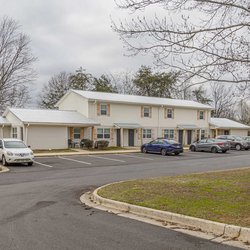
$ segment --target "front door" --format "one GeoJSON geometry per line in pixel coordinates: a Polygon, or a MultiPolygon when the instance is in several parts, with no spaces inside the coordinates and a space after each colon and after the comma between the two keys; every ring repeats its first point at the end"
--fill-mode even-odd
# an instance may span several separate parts
{"type": "Polygon", "coordinates": [[[121,145],[121,129],[117,129],[117,146],[120,147],[121,145]]]}
{"type": "Polygon", "coordinates": [[[189,146],[192,142],[192,130],[187,130],[187,143],[189,146]]]}
{"type": "Polygon", "coordinates": [[[134,144],[134,129],[129,129],[128,132],[128,146],[132,146],[133,148],[134,144]]]}
{"type": "Polygon", "coordinates": [[[182,145],[183,145],[183,130],[179,130],[178,135],[179,133],[178,137],[179,139],[179,143],[182,145]]]}

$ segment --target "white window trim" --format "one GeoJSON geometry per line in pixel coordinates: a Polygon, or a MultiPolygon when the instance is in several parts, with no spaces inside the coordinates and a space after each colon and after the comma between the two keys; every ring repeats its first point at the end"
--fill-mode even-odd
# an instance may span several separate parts
{"type": "Polygon", "coordinates": [[[169,119],[173,119],[174,117],[174,109],[172,108],[167,108],[166,111],[166,118],[169,119]],[[171,110],[171,117],[168,117],[169,113],[168,111],[171,110]]]}
{"type": "Polygon", "coordinates": [[[12,127],[11,134],[12,134],[12,138],[18,138],[18,136],[17,127],[12,127]],[[14,132],[14,130],[15,130],[15,131],[14,132]]]}
{"type": "Polygon", "coordinates": [[[143,139],[151,139],[152,137],[152,129],[143,129],[143,139]]]}
{"type": "Polygon", "coordinates": [[[108,104],[104,103],[101,103],[100,106],[100,115],[103,116],[107,116],[108,114],[108,104]],[[103,106],[107,107],[104,109],[102,109],[102,105],[103,106]],[[103,111],[107,112],[104,114],[102,114],[102,110],[103,111]]]}
{"type": "Polygon", "coordinates": [[[174,139],[175,133],[174,129],[164,129],[164,136],[165,139],[174,139]],[[165,136],[166,135],[168,134],[169,136],[170,137],[165,136]],[[172,138],[171,136],[172,134],[172,138]],[[168,130],[168,133],[167,132],[168,130]]]}
{"type": "Polygon", "coordinates": [[[150,112],[150,107],[148,106],[143,106],[143,117],[148,118],[150,118],[150,114],[151,110],[150,112]],[[145,109],[148,109],[148,116],[145,116],[145,109]]]}
{"type": "Polygon", "coordinates": [[[203,110],[199,110],[199,120],[205,120],[205,111],[203,110]],[[201,112],[203,112],[203,118],[201,118],[201,112]]]}
{"type": "Polygon", "coordinates": [[[110,128],[97,128],[97,139],[102,139],[107,140],[108,138],[108,141],[111,137],[111,132],[110,128]],[[105,130],[109,130],[109,133],[105,133],[105,130]],[[102,130],[102,132],[100,133],[98,133],[98,130],[102,130]],[[98,135],[102,135],[102,137],[98,137],[98,135]],[[110,135],[107,137],[105,137],[105,135],[110,135]]]}
{"type": "Polygon", "coordinates": [[[77,140],[80,139],[81,139],[81,128],[74,128],[73,131],[73,138],[77,140]],[[79,133],[74,131],[76,130],[74,129],[79,129],[79,133]],[[75,135],[79,135],[79,139],[78,136],[76,139],[75,135]]]}

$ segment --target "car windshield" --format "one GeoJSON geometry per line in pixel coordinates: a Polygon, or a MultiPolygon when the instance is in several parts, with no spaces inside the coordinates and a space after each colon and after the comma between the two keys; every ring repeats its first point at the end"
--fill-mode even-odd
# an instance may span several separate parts
{"type": "Polygon", "coordinates": [[[4,147],[7,148],[27,148],[27,147],[23,142],[19,141],[4,141],[4,147]]]}
{"type": "Polygon", "coordinates": [[[166,140],[166,142],[168,142],[170,144],[177,144],[179,143],[173,140],[166,140]]]}

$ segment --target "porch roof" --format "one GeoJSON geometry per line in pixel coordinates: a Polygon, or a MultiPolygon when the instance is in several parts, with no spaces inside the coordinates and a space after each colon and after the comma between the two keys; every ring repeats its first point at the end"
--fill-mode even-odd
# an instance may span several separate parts
{"type": "Polygon", "coordinates": [[[188,130],[199,129],[199,127],[193,124],[179,124],[178,123],[177,128],[182,129],[188,130]]]}
{"type": "Polygon", "coordinates": [[[8,116],[7,115],[9,112],[16,116],[19,120],[25,124],[44,125],[49,125],[70,126],[91,126],[98,125],[100,124],[75,111],[48,110],[42,109],[35,109],[13,108],[9,108],[5,111],[4,116],[8,116]]]}
{"type": "Polygon", "coordinates": [[[249,131],[250,127],[250,126],[234,121],[226,118],[211,118],[210,125],[213,126],[218,129],[248,129],[249,131]]]}
{"type": "Polygon", "coordinates": [[[119,128],[133,129],[142,128],[142,125],[141,125],[137,123],[114,123],[115,126],[119,128]]]}

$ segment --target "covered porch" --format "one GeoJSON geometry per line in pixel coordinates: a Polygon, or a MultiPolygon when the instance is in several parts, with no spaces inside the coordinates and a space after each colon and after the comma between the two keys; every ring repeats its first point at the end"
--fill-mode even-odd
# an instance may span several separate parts
{"type": "Polygon", "coordinates": [[[189,145],[195,141],[200,140],[204,138],[208,137],[208,129],[204,128],[201,128],[193,124],[179,124],[177,125],[178,135],[178,141],[183,145],[189,145]]]}
{"type": "Polygon", "coordinates": [[[142,125],[141,125],[137,123],[114,123],[116,139],[116,146],[121,147],[137,147],[141,145],[142,143],[142,125]]]}

